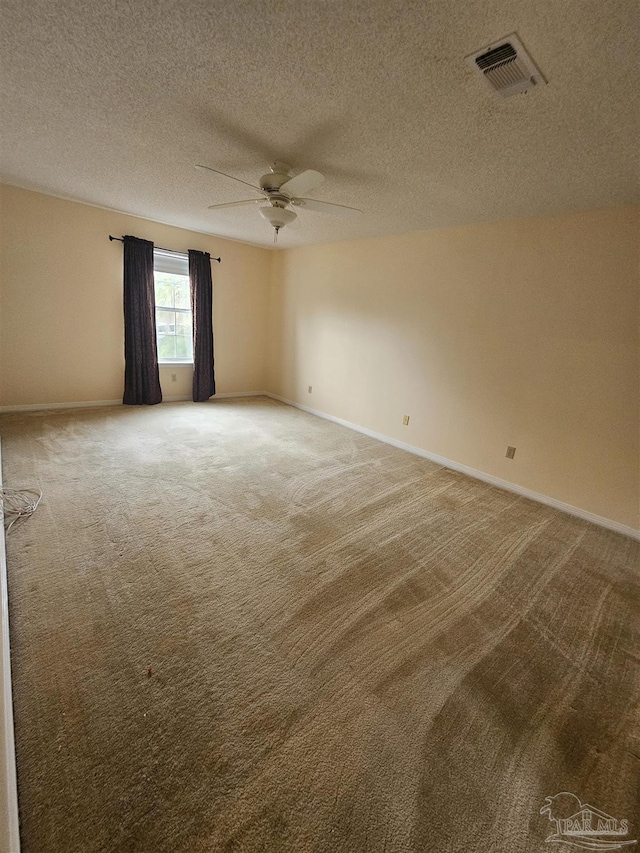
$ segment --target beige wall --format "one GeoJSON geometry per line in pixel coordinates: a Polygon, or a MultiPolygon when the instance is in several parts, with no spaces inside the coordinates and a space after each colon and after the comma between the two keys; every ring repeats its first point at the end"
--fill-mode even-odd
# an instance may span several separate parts
{"type": "MultiPolygon", "coordinates": [[[[199,249],[223,258],[220,265],[214,264],[214,323],[217,393],[263,391],[265,384],[266,320],[270,251],[8,186],[0,187],[0,405],[12,405],[121,399],[123,387],[122,244],[108,242],[108,235],[132,234],[176,250],[199,249]]],[[[192,370],[188,365],[160,367],[164,396],[190,395],[192,370]]]]}
{"type": "Polygon", "coordinates": [[[624,207],[557,217],[518,220],[281,251],[274,256],[271,275],[269,391],[620,523],[638,528],[639,486],[638,435],[639,342],[638,337],[638,209],[624,207]],[[517,447],[515,460],[504,458],[507,443],[517,447]],[[402,415],[410,414],[410,426],[402,426],[402,415]]]}

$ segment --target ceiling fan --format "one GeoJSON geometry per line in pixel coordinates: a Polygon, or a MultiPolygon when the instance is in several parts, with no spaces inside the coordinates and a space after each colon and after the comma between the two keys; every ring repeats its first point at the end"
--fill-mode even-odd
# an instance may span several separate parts
{"type": "Polygon", "coordinates": [[[209,172],[229,178],[250,187],[256,192],[260,193],[262,197],[210,205],[209,209],[213,210],[248,205],[262,205],[258,211],[274,228],[274,242],[277,242],[278,230],[297,219],[297,213],[291,207],[297,207],[347,218],[362,216],[362,211],[358,209],[314,199],[302,197],[316,188],[324,181],[323,174],[313,170],[306,170],[294,176],[291,175],[291,167],[284,162],[276,161],[269,167],[269,171],[260,178],[257,186],[208,166],[198,165],[194,168],[204,172],[209,172]]]}

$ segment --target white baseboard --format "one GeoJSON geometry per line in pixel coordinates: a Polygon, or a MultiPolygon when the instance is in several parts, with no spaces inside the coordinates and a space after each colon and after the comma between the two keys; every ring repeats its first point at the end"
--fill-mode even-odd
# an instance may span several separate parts
{"type": "Polygon", "coordinates": [[[236,392],[215,394],[215,395],[209,399],[213,402],[218,399],[223,399],[239,397],[244,397],[267,396],[264,391],[246,391],[244,392],[236,392]]]}
{"type": "MultiPolygon", "coordinates": [[[[121,398],[115,400],[86,401],[51,403],[21,404],[0,406],[0,413],[22,412],[82,408],[123,406],[121,398]]],[[[240,397],[251,396],[262,396],[264,392],[258,391],[243,391],[239,392],[234,392],[218,394],[214,395],[211,400],[240,397]]],[[[163,396],[163,402],[175,402],[190,401],[192,396],[163,396]]]]}
{"type": "Polygon", "coordinates": [[[117,400],[88,401],[76,402],[44,403],[8,405],[0,406],[0,413],[21,412],[61,409],[80,408],[102,407],[122,405],[122,399],[117,400]]]}
{"type": "Polygon", "coordinates": [[[611,519],[606,518],[502,479],[438,455],[337,417],[269,392],[264,392],[267,396],[311,414],[341,425],[393,446],[437,463],[443,466],[500,488],[554,508],[605,528],[640,541],[640,531],[611,519]]]}
{"type": "MultiPolygon", "coordinates": [[[[2,507],[0,503],[0,706],[0,759],[1,763],[0,776],[0,849],[13,853],[19,853],[20,849],[17,781],[12,696],[7,575],[3,516],[2,507]]],[[[2,486],[1,454],[0,456],[0,489],[2,486]]]]}
{"type": "MultiPolygon", "coordinates": [[[[212,396],[207,402],[215,402],[216,400],[243,397],[263,396],[265,392],[259,391],[243,391],[241,392],[234,392],[218,393],[212,396]]],[[[170,402],[177,402],[192,401],[191,395],[181,396],[163,396],[163,403],[170,402]]]]}

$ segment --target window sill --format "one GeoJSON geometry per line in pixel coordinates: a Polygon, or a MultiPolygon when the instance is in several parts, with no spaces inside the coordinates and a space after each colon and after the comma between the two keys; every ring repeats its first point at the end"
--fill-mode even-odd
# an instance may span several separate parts
{"type": "Polygon", "coordinates": [[[159,366],[189,366],[193,367],[193,361],[175,360],[158,360],[159,366]]]}

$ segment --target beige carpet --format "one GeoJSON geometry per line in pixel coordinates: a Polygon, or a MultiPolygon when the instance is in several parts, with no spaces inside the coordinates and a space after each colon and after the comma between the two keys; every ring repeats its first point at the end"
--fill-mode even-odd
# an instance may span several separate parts
{"type": "Polygon", "coordinates": [[[322,853],[566,853],[578,848],[544,842],[557,826],[539,812],[547,797],[564,791],[630,825],[627,840],[640,839],[640,544],[264,398],[231,401],[1,416],[5,486],[39,486],[45,494],[37,513],[7,538],[19,788],[24,853],[307,851],[322,853]]]}

